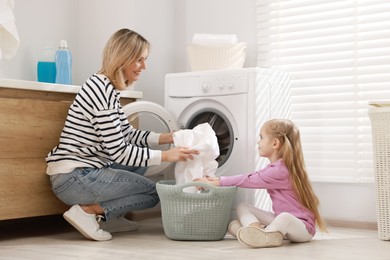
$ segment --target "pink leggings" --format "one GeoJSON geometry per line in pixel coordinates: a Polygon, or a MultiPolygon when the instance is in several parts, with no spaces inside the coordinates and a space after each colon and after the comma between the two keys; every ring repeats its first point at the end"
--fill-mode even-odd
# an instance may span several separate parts
{"type": "Polygon", "coordinates": [[[274,213],[262,210],[251,205],[247,203],[240,203],[237,208],[237,215],[240,222],[243,227],[247,226],[252,223],[256,222],[260,222],[261,224],[266,225],[265,231],[278,231],[282,233],[284,237],[288,239],[293,242],[306,242],[311,240],[312,236],[307,230],[305,225],[302,221],[291,214],[286,212],[282,213],[277,216],[276,217],[274,213]]]}

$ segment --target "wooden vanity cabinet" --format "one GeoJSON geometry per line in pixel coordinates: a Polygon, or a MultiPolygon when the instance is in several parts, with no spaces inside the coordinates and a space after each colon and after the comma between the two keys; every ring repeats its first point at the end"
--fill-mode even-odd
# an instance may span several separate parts
{"type": "MultiPolygon", "coordinates": [[[[50,187],[49,177],[46,173],[46,163],[45,158],[50,150],[58,144],[60,134],[63,128],[68,109],[76,94],[60,92],[9,88],[0,86],[0,220],[13,219],[48,215],[61,214],[66,211],[69,207],[56,198],[50,187]]],[[[122,98],[122,105],[135,101],[135,98],[122,98]]]]}

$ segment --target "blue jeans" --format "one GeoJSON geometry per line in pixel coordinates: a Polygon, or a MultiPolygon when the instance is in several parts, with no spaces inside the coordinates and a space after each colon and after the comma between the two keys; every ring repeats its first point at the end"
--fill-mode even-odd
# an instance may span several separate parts
{"type": "Polygon", "coordinates": [[[69,173],[56,174],[51,177],[52,188],[57,197],[67,205],[82,204],[80,205],[98,204],[104,209],[106,221],[125,214],[131,211],[154,207],[159,201],[154,182],[143,176],[146,170],[144,167],[134,167],[115,164],[100,169],[94,168],[77,168],[69,173]]]}

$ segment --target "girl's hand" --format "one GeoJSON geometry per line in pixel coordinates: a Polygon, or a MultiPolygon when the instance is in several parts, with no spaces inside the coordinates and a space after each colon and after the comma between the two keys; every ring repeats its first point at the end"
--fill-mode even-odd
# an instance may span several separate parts
{"type": "Polygon", "coordinates": [[[195,178],[194,181],[197,182],[201,182],[209,184],[215,186],[220,186],[220,178],[218,177],[214,177],[206,176],[202,178],[195,178]]]}
{"type": "Polygon", "coordinates": [[[168,162],[172,162],[185,161],[189,159],[191,160],[194,158],[193,155],[196,155],[200,153],[196,150],[186,148],[182,147],[174,147],[169,150],[165,151],[162,151],[162,161],[168,162]]]}

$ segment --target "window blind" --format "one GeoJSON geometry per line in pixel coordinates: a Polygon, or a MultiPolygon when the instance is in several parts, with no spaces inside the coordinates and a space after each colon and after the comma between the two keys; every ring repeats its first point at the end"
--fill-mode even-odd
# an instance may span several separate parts
{"type": "Polygon", "coordinates": [[[390,100],[390,1],[327,0],[323,1],[305,0],[256,0],[257,26],[257,65],[292,73],[291,92],[292,111],[291,118],[300,129],[306,165],[312,181],[336,182],[374,182],[374,176],[370,121],[367,112],[370,100],[390,100]]]}

